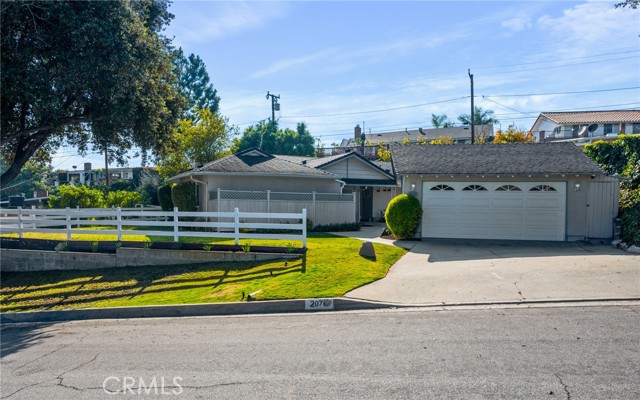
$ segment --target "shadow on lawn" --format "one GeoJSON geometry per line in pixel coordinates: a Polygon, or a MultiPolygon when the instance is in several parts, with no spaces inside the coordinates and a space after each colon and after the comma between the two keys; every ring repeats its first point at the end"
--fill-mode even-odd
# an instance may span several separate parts
{"type": "Polygon", "coordinates": [[[10,272],[2,273],[3,288],[1,288],[3,312],[13,312],[34,309],[45,310],[63,306],[126,298],[131,300],[140,295],[210,287],[217,291],[223,286],[261,279],[273,278],[289,274],[306,272],[306,255],[297,260],[282,261],[282,266],[270,265],[263,268],[252,270],[262,264],[252,263],[241,268],[231,264],[202,264],[183,266],[167,266],[116,268],[86,271],[59,271],[18,273],[10,272]],[[190,278],[177,278],[185,273],[205,273],[207,276],[190,278]],[[42,294],[42,292],[54,289],[63,290],[52,294],[42,294]],[[87,288],[87,285],[104,285],[98,288],[87,288]]]}

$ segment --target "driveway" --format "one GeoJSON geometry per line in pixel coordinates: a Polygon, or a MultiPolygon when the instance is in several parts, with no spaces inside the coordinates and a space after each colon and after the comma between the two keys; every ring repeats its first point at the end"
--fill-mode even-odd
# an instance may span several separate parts
{"type": "MultiPolygon", "coordinates": [[[[440,304],[513,301],[600,299],[619,299],[640,298],[640,255],[632,255],[606,245],[581,242],[559,243],[547,242],[462,240],[431,239],[422,241],[398,241],[393,244],[410,247],[410,251],[393,266],[385,278],[347,293],[344,297],[405,304],[440,304]]],[[[367,230],[366,236],[370,236],[372,228],[367,230]]],[[[358,237],[357,233],[348,236],[358,237]]]]}

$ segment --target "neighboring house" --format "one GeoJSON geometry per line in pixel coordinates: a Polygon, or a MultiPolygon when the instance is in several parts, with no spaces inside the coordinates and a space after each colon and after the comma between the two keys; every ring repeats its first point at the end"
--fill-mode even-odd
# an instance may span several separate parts
{"type": "MultiPolygon", "coordinates": [[[[331,214],[329,209],[317,214],[315,224],[333,223],[377,218],[388,202],[395,194],[396,184],[393,174],[353,152],[322,158],[272,155],[254,148],[239,152],[170,178],[167,182],[191,181],[198,184],[199,192],[200,211],[226,210],[223,200],[236,200],[236,204],[243,200],[257,202],[251,206],[264,208],[270,202],[279,201],[279,207],[298,212],[301,207],[309,208],[312,200],[314,205],[322,198],[327,203],[335,201],[334,207],[342,207],[339,203],[347,199],[350,203],[348,220],[340,220],[344,215],[342,211],[331,214]]],[[[271,206],[266,207],[274,211],[271,206]]]]}
{"type": "MultiPolygon", "coordinates": [[[[50,185],[55,187],[66,184],[80,184],[89,186],[105,182],[105,169],[92,169],[92,163],[84,163],[84,170],[69,170],[54,172],[50,178],[50,185]]],[[[150,170],[155,170],[155,168],[149,167],[122,167],[118,168],[109,168],[110,182],[112,183],[121,180],[129,181],[134,179],[135,170],[139,170],[143,169],[150,170]]]]}
{"type": "Polygon", "coordinates": [[[565,141],[588,142],[595,138],[599,140],[610,138],[614,139],[619,134],[625,133],[640,134],[640,110],[608,110],[606,111],[582,111],[560,112],[544,112],[540,114],[532,126],[531,130],[537,142],[567,140],[565,141]]]}
{"type": "Polygon", "coordinates": [[[514,143],[510,144],[440,145],[427,146],[419,145],[392,146],[391,150],[394,169],[403,193],[413,193],[420,201],[424,209],[420,237],[435,238],[510,239],[523,240],[568,241],[589,238],[612,238],[613,219],[617,214],[619,190],[618,178],[608,176],[600,167],[572,143],[514,143]]]}
{"type": "MultiPolygon", "coordinates": [[[[471,143],[470,126],[460,126],[444,128],[407,130],[365,134],[365,141],[362,143],[362,128],[357,124],[354,130],[354,137],[349,139],[343,139],[338,149],[344,150],[364,146],[364,157],[371,159],[375,159],[377,154],[378,146],[381,144],[391,145],[392,144],[402,144],[407,142],[414,143],[421,141],[430,141],[442,137],[451,137],[455,143],[471,143]]],[[[479,125],[474,127],[476,138],[484,137],[488,138],[493,136],[493,125],[479,125]]]]}

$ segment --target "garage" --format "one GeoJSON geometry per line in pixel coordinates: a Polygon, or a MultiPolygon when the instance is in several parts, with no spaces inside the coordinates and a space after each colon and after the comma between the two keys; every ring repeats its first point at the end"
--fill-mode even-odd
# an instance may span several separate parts
{"type": "Polygon", "coordinates": [[[566,182],[451,182],[423,181],[422,196],[423,213],[422,226],[422,236],[429,238],[463,238],[565,241],[566,182]]]}

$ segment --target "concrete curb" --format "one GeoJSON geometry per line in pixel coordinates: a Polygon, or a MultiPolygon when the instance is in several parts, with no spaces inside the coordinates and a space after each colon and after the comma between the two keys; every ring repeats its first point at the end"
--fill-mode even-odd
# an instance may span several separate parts
{"type": "Polygon", "coordinates": [[[71,310],[0,313],[0,323],[60,322],[64,321],[102,319],[151,318],[242,315],[253,314],[288,313],[312,313],[324,311],[344,311],[407,308],[447,308],[452,307],[525,305],[529,304],[578,303],[632,301],[640,301],[640,298],[603,298],[581,299],[555,299],[539,300],[450,303],[412,304],[389,303],[350,298],[333,298],[333,309],[317,310],[306,310],[306,299],[221,303],[192,304],[101,308],[71,310]]]}

